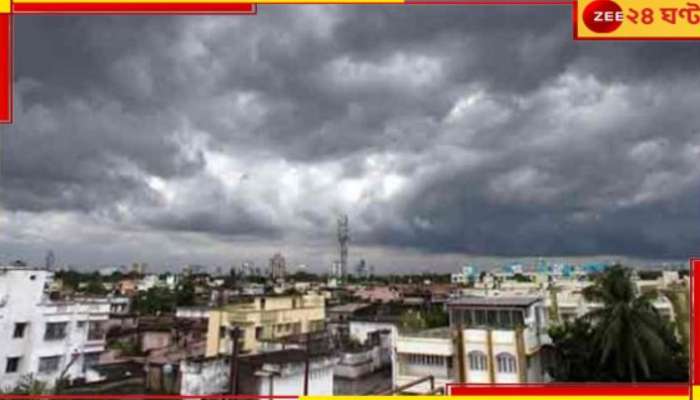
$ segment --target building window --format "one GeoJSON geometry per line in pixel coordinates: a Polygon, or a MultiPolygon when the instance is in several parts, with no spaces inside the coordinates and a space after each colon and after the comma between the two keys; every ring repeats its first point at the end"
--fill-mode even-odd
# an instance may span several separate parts
{"type": "Polygon", "coordinates": [[[45,340],[60,340],[65,338],[66,334],[67,322],[62,322],[58,323],[46,323],[46,329],[44,337],[45,340]]]}
{"type": "Polygon", "coordinates": [[[487,368],[487,358],[486,354],[480,351],[472,351],[468,353],[469,369],[476,371],[485,371],[487,368]]]}
{"type": "Polygon", "coordinates": [[[450,316],[451,314],[451,325],[455,326],[459,326],[463,323],[462,318],[462,310],[452,310],[450,316]]]}
{"type": "Polygon", "coordinates": [[[500,373],[515,373],[517,369],[516,366],[516,361],[515,357],[510,354],[506,353],[501,353],[496,356],[497,366],[497,371],[500,373]]]}
{"type": "Polygon", "coordinates": [[[512,314],[510,310],[502,310],[500,311],[499,312],[499,324],[501,327],[510,328],[513,326],[512,319],[512,314]]]}
{"type": "Polygon", "coordinates": [[[472,326],[473,324],[472,310],[468,309],[462,311],[463,321],[465,326],[468,327],[472,326]]]}
{"type": "Polygon", "coordinates": [[[48,357],[41,357],[39,360],[39,365],[38,369],[39,373],[49,373],[57,371],[59,369],[59,365],[61,360],[61,356],[52,356],[48,357]]]}
{"type": "Polygon", "coordinates": [[[23,338],[27,324],[28,323],[22,322],[20,323],[15,323],[13,338],[23,338]]]}
{"type": "Polygon", "coordinates": [[[475,319],[474,323],[478,326],[482,326],[486,324],[486,314],[485,310],[475,310],[475,319]]]}
{"type": "Polygon", "coordinates": [[[260,308],[261,310],[265,310],[266,303],[266,299],[265,298],[261,298],[260,301],[260,308]]]}
{"type": "Polygon", "coordinates": [[[103,326],[101,322],[97,321],[90,321],[88,331],[88,340],[92,341],[97,340],[105,340],[105,331],[103,330],[103,326]]]}
{"type": "Polygon", "coordinates": [[[7,357],[6,368],[6,373],[14,373],[18,372],[19,367],[20,357],[9,357],[8,359],[7,357]]]}
{"type": "Polygon", "coordinates": [[[263,334],[263,327],[256,327],[255,330],[255,336],[256,340],[260,340],[262,338],[263,334]]]}
{"type": "Polygon", "coordinates": [[[408,363],[416,365],[443,365],[443,358],[445,357],[440,356],[417,354],[408,354],[408,363]]]}
{"type": "Polygon", "coordinates": [[[524,316],[522,311],[514,311],[513,314],[513,325],[517,327],[518,326],[524,326],[524,316]]]}
{"type": "Polygon", "coordinates": [[[496,310],[490,310],[488,311],[487,312],[487,324],[492,327],[498,326],[498,311],[496,310]]]}

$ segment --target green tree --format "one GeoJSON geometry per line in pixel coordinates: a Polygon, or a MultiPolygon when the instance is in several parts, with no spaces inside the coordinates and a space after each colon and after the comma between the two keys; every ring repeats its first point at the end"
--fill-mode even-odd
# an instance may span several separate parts
{"type": "Polygon", "coordinates": [[[598,277],[593,285],[586,288],[583,293],[588,300],[602,303],[602,308],[591,311],[586,317],[594,324],[592,340],[591,344],[600,351],[600,366],[611,364],[617,377],[621,380],[630,381],[651,377],[651,366],[661,361],[668,350],[661,333],[664,322],[652,303],[656,293],[651,292],[638,295],[635,285],[631,278],[631,269],[617,265],[598,277]]]}
{"type": "Polygon", "coordinates": [[[118,351],[121,356],[142,356],[145,354],[141,349],[141,347],[137,340],[129,339],[123,339],[125,340],[114,341],[110,346],[110,348],[118,351]]]}
{"type": "Polygon", "coordinates": [[[176,287],[175,300],[177,306],[193,306],[195,303],[195,285],[193,280],[191,277],[187,277],[176,287]]]}
{"type": "Polygon", "coordinates": [[[449,325],[449,317],[447,312],[441,307],[432,307],[424,313],[424,317],[426,324],[427,328],[435,328],[447,326],[449,325]]]}
{"type": "Polygon", "coordinates": [[[532,282],[532,278],[528,276],[526,276],[520,273],[517,273],[513,275],[513,280],[517,282],[532,282]]]}
{"type": "Polygon", "coordinates": [[[631,270],[618,265],[597,276],[593,285],[583,291],[588,300],[600,303],[601,307],[570,324],[551,329],[550,334],[561,359],[553,373],[554,379],[570,381],[688,381],[687,354],[684,347],[678,342],[672,325],[662,318],[652,303],[655,293],[639,294],[631,277],[631,270]]]}
{"type": "Polygon", "coordinates": [[[589,321],[582,319],[577,319],[570,323],[566,322],[562,325],[556,325],[549,329],[549,333],[554,346],[558,351],[559,359],[555,367],[550,372],[551,376],[558,381],[570,381],[579,382],[605,380],[597,374],[598,370],[596,361],[597,353],[591,349],[590,345],[592,338],[592,327],[589,321]]]}
{"type": "Polygon", "coordinates": [[[108,290],[104,286],[101,280],[97,279],[93,279],[88,281],[87,285],[83,291],[87,294],[96,295],[104,295],[108,293],[108,290]]]}
{"type": "Polygon", "coordinates": [[[421,313],[417,311],[413,310],[407,310],[401,314],[400,319],[400,325],[403,330],[408,331],[416,331],[426,329],[427,325],[425,319],[421,313]]]}
{"type": "Polygon", "coordinates": [[[133,307],[137,313],[145,315],[154,315],[173,312],[176,304],[174,292],[164,287],[153,287],[144,292],[141,292],[134,298],[133,307]]]}
{"type": "Polygon", "coordinates": [[[311,272],[303,271],[296,271],[296,272],[290,275],[289,278],[294,281],[297,282],[317,282],[321,280],[321,278],[316,274],[311,272]]]}
{"type": "Polygon", "coordinates": [[[71,289],[76,291],[82,279],[82,274],[76,271],[72,270],[58,270],[54,276],[56,280],[61,280],[65,288],[71,289]]]}

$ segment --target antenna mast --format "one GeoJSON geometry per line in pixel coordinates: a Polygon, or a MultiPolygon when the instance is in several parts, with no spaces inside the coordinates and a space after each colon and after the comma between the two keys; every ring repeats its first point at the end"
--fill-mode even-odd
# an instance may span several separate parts
{"type": "Polygon", "coordinates": [[[347,273],[348,257],[348,247],[350,239],[349,232],[349,227],[348,216],[344,214],[338,218],[338,240],[340,256],[340,269],[339,273],[341,279],[345,278],[347,273]]]}

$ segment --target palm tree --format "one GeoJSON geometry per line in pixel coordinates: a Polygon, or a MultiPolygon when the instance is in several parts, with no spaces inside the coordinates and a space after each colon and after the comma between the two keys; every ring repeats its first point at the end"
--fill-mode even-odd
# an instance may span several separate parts
{"type": "Polygon", "coordinates": [[[599,354],[601,370],[609,370],[616,375],[612,379],[636,382],[640,378],[649,379],[652,375],[652,366],[660,365],[668,358],[669,354],[664,337],[665,322],[654,307],[651,301],[657,296],[654,292],[639,294],[632,278],[631,269],[616,265],[596,278],[595,284],[585,289],[584,294],[587,300],[601,303],[602,307],[590,312],[584,317],[593,324],[593,331],[591,347],[599,354]]]}

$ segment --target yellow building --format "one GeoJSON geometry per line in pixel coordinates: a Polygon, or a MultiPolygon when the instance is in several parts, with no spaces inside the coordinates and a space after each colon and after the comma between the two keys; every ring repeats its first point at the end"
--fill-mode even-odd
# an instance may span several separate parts
{"type": "Polygon", "coordinates": [[[256,297],[247,302],[229,305],[209,312],[206,356],[213,356],[219,354],[230,354],[232,346],[228,333],[228,328],[237,326],[242,330],[240,352],[256,352],[260,350],[264,340],[277,339],[288,336],[323,330],[325,323],[325,304],[323,296],[314,294],[306,295],[273,296],[256,297]]]}

